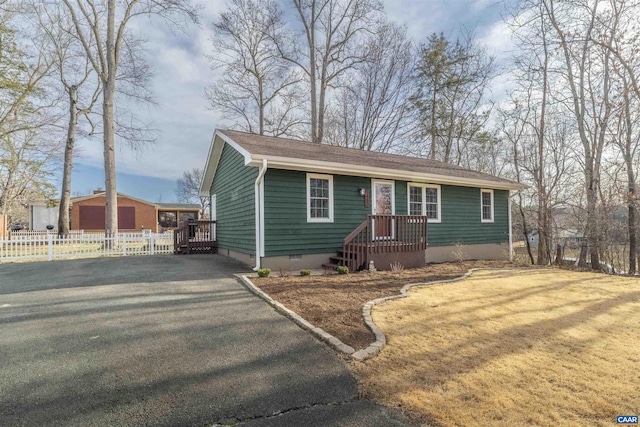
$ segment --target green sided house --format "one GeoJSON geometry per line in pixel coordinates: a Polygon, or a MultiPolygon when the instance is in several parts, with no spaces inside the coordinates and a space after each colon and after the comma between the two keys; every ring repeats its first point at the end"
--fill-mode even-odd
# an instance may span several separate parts
{"type": "Polygon", "coordinates": [[[511,252],[511,237],[509,191],[525,188],[519,183],[435,161],[251,134],[237,131],[217,130],[214,134],[205,169],[200,195],[210,196],[212,220],[216,220],[218,252],[237,259],[253,267],[301,269],[325,266],[347,265],[351,271],[368,267],[372,261],[377,269],[389,269],[391,263],[398,262],[407,267],[421,266],[428,262],[442,262],[454,259],[460,252],[467,259],[507,259],[511,252]]]}

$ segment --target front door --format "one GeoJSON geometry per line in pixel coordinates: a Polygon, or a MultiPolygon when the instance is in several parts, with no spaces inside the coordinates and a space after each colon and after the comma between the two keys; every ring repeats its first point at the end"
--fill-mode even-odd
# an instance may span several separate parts
{"type": "Polygon", "coordinates": [[[394,236],[393,218],[390,216],[395,214],[394,191],[394,181],[372,181],[373,195],[372,211],[373,215],[384,215],[389,217],[378,217],[374,219],[373,226],[373,231],[372,235],[374,239],[392,239],[394,236]]]}

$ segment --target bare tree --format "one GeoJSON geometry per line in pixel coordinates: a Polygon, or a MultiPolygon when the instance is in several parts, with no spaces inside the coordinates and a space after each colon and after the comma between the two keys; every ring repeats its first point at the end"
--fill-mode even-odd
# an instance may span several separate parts
{"type": "Polygon", "coordinates": [[[332,87],[340,77],[355,66],[366,61],[368,54],[365,48],[367,39],[382,8],[380,0],[291,0],[294,7],[300,31],[293,35],[297,40],[277,44],[280,53],[284,59],[296,65],[304,74],[308,81],[311,125],[310,130],[311,141],[322,144],[324,137],[324,128],[328,102],[328,89],[332,87]]]}
{"type": "Polygon", "coordinates": [[[41,35],[36,31],[30,32],[28,37],[24,33],[20,33],[12,26],[16,11],[0,11],[0,212],[14,217],[22,210],[29,198],[51,196],[53,186],[50,183],[52,172],[52,160],[59,151],[54,125],[58,119],[57,110],[58,97],[49,94],[47,79],[52,69],[41,35]]]}
{"type": "MultiPolygon", "coordinates": [[[[551,195],[554,186],[558,185],[560,174],[549,176],[545,173],[548,169],[547,160],[547,142],[550,136],[547,129],[547,112],[549,101],[549,89],[550,55],[548,25],[543,18],[542,11],[534,14],[527,14],[525,18],[516,15],[512,21],[512,26],[516,42],[520,51],[514,62],[518,78],[518,90],[514,92],[513,104],[523,104],[523,108],[515,108],[516,115],[514,119],[522,121],[528,131],[520,141],[521,156],[514,158],[516,165],[530,173],[529,177],[534,184],[534,192],[537,198],[537,223],[538,241],[537,264],[542,265],[550,264],[552,256],[552,216],[551,195]]],[[[555,172],[562,172],[556,168],[555,172]]]]}
{"type": "Polygon", "coordinates": [[[176,180],[176,195],[179,202],[186,203],[199,204],[201,217],[205,215],[207,206],[208,197],[204,197],[200,196],[200,188],[203,177],[203,170],[199,168],[195,168],[184,172],[182,176],[176,180]]]}
{"type": "MultiPolygon", "coordinates": [[[[58,227],[58,235],[65,235],[69,234],[70,214],[71,180],[75,142],[79,119],[84,118],[92,128],[89,134],[93,133],[94,126],[90,116],[99,98],[101,90],[100,81],[95,78],[95,72],[84,50],[77,39],[70,30],[73,26],[67,12],[57,4],[44,5],[36,1],[33,8],[38,20],[37,24],[47,39],[58,80],[68,98],[68,120],[59,208],[58,227]]],[[[94,45],[95,41],[92,37],[88,42],[94,45]]]]}
{"type": "Polygon", "coordinates": [[[105,213],[105,234],[118,232],[115,146],[116,124],[114,113],[114,101],[116,93],[116,85],[123,46],[128,40],[128,26],[135,17],[143,15],[155,15],[173,23],[178,23],[177,19],[184,17],[196,21],[196,10],[189,0],[125,0],[121,1],[109,0],[99,3],[89,0],[63,0],[73,22],[76,35],[80,41],[102,85],[102,118],[106,200],[105,213]]]}
{"type": "Polygon", "coordinates": [[[354,66],[342,80],[337,96],[337,108],[329,110],[325,134],[327,141],[332,144],[367,150],[386,152],[397,147],[411,136],[415,129],[417,120],[409,102],[412,91],[412,77],[414,65],[414,48],[406,33],[406,29],[394,23],[382,21],[375,30],[375,36],[370,38],[365,49],[368,55],[365,61],[354,66]]]}
{"type": "Polygon", "coordinates": [[[14,221],[21,217],[27,203],[35,198],[46,198],[54,195],[54,186],[51,182],[54,172],[52,164],[59,151],[59,144],[55,141],[47,141],[41,129],[28,129],[13,133],[0,139],[0,214],[7,214],[14,221]]]}
{"type": "Polygon", "coordinates": [[[606,35],[607,39],[615,38],[617,34],[619,17],[607,17],[607,12],[601,2],[589,0],[572,0],[560,3],[555,0],[542,0],[542,15],[549,23],[553,32],[554,42],[560,49],[561,76],[568,89],[568,93],[559,90],[553,94],[559,101],[564,103],[575,119],[577,131],[583,150],[584,181],[587,203],[587,220],[586,229],[592,269],[600,270],[597,208],[602,158],[612,112],[611,93],[612,55],[609,50],[601,47],[592,41],[600,22],[607,21],[612,23],[606,35]]]}
{"type": "Polygon", "coordinates": [[[629,242],[629,259],[628,274],[635,274],[637,270],[638,255],[637,216],[637,200],[636,175],[634,166],[640,139],[639,125],[640,113],[637,106],[640,101],[639,67],[640,63],[637,53],[640,48],[640,41],[637,37],[639,26],[636,18],[640,10],[640,2],[635,0],[620,2],[612,0],[608,2],[609,7],[609,19],[601,20],[602,26],[592,37],[593,42],[599,46],[608,50],[613,56],[617,87],[616,111],[614,115],[614,123],[612,131],[615,143],[622,155],[627,175],[627,194],[626,201],[628,213],[627,223],[629,242]]]}
{"type": "Polygon", "coordinates": [[[285,25],[283,14],[278,2],[274,0],[259,1],[255,0],[231,0],[225,11],[220,14],[218,21],[213,24],[214,36],[212,40],[214,53],[208,57],[214,70],[219,70],[221,75],[205,89],[205,97],[210,101],[212,108],[222,111],[228,119],[234,120],[241,129],[251,133],[294,136],[304,117],[298,112],[301,100],[297,93],[297,85],[300,79],[290,63],[282,59],[276,46],[282,42],[285,25]]]}
{"type": "Polygon", "coordinates": [[[615,146],[619,149],[622,156],[627,177],[626,205],[627,209],[627,229],[629,241],[628,264],[628,274],[633,275],[637,272],[637,260],[638,256],[637,249],[638,242],[637,219],[637,194],[635,164],[640,146],[640,112],[638,101],[632,98],[632,87],[626,72],[623,67],[619,72],[621,80],[620,94],[616,103],[618,106],[614,115],[613,122],[614,128],[613,133],[615,146]]]}

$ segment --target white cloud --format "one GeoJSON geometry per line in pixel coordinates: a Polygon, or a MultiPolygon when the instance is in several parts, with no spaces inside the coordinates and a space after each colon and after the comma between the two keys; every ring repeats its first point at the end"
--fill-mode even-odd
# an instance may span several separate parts
{"type": "MultiPolygon", "coordinates": [[[[207,110],[207,102],[202,96],[206,83],[214,77],[206,57],[210,35],[210,24],[225,2],[204,2],[201,17],[201,25],[191,25],[182,32],[169,29],[156,20],[140,19],[134,29],[147,39],[146,48],[148,60],[154,71],[153,88],[157,107],[136,107],[136,114],[159,131],[157,142],[140,153],[135,153],[122,144],[117,145],[117,168],[120,172],[170,179],[178,178],[185,170],[203,166],[213,132],[220,121],[215,113],[207,110]]],[[[78,161],[89,165],[101,167],[103,163],[101,141],[97,138],[90,141],[82,141],[79,145],[78,161]]]]}
{"type": "MultiPolygon", "coordinates": [[[[202,96],[205,86],[216,77],[205,56],[210,50],[211,25],[220,11],[226,7],[223,0],[210,1],[201,0],[200,25],[190,25],[183,31],[171,30],[158,20],[150,19],[138,19],[133,28],[147,38],[146,49],[149,61],[155,72],[153,83],[157,108],[143,109],[137,113],[145,120],[152,121],[159,132],[157,143],[137,155],[124,147],[118,146],[118,171],[175,180],[186,170],[204,165],[212,134],[216,126],[225,126],[218,114],[207,110],[207,102],[202,96]]],[[[510,50],[504,27],[496,19],[492,3],[485,0],[432,0],[384,0],[385,8],[390,18],[407,25],[410,37],[423,42],[430,33],[443,31],[448,36],[456,34],[461,25],[470,23],[474,25],[484,19],[484,27],[479,32],[483,43],[493,52],[504,52],[510,50]]],[[[102,142],[98,139],[80,142],[79,162],[102,167],[102,142]]],[[[284,6],[290,8],[289,0],[282,0],[284,6]]]]}

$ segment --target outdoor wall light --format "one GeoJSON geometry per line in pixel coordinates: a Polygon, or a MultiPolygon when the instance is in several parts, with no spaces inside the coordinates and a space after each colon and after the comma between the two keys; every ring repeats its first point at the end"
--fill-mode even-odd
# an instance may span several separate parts
{"type": "Polygon", "coordinates": [[[359,191],[359,195],[361,196],[365,196],[366,194],[366,189],[362,187],[360,187],[358,191],[359,191]]]}

